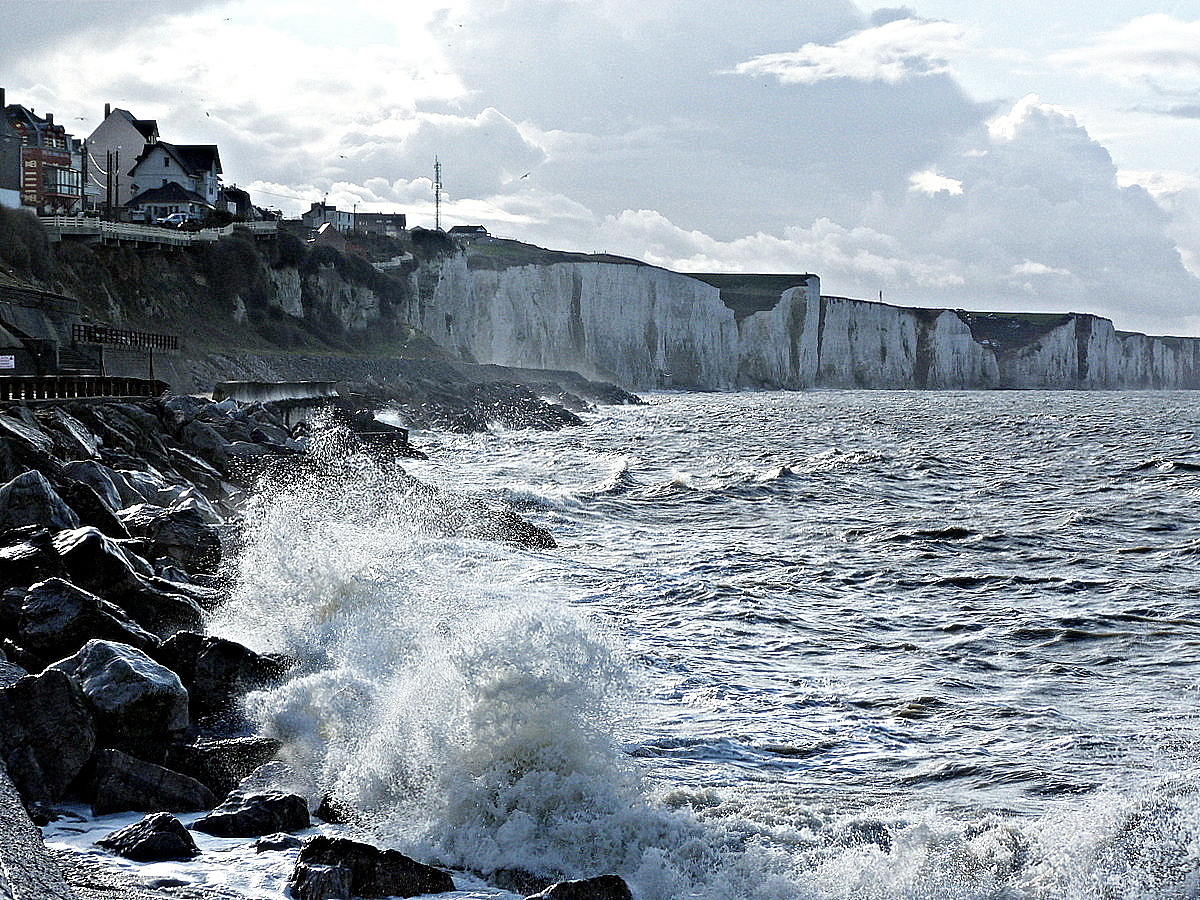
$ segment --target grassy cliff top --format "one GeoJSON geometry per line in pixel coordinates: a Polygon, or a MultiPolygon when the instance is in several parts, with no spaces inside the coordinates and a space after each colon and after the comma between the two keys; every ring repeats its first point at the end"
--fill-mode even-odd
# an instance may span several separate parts
{"type": "Polygon", "coordinates": [[[493,269],[497,270],[528,265],[549,265],[558,263],[589,262],[641,266],[650,265],[634,259],[603,253],[586,253],[551,250],[513,240],[489,237],[472,242],[466,249],[468,267],[474,269],[493,269]]]}
{"type": "Polygon", "coordinates": [[[754,313],[772,309],[779,301],[782,293],[787,289],[805,285],[812,276],[808,274],[750,274],[728,273],[684,273],[691,277],[716,287],[720,290],[720,298],[725,306],[735,312],[735,318],[739,321],[754,313]]]}

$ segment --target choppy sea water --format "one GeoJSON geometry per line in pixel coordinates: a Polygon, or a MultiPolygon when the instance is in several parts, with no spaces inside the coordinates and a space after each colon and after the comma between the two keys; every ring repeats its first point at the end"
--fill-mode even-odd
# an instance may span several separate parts
{"type": "MultiPolygon", "coordinates": [[[[422,859],[453,868],[470,896],[498,896],[517,870],[547,881],[619,871],[641,898],[1182,898],[1200,896],[1200,393],[813,392],[716,395],[655,394],[646,407],[601,408],[582,429],[414,437],[432,459],[404,467],[423,481],[508,503],[555,535],[559,549],[532,551],[427,536],[417,495],[385,466],[350,460],[344,477],[278,483],[255,502],[235,598],[212,628],[258,648],[296,652],[307,664],[287,686],[251,699],[251,713],[266,732],[282,737],[295,770],[366,816],[365,832],[422,859]]],[[[254,887],[272,897],[269,877],[254,887]]]]}

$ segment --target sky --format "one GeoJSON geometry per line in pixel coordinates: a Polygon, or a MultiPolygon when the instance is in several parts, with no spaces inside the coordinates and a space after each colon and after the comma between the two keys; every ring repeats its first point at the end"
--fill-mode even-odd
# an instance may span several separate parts
{"type": "Polygon", "coordinates": [[[817,273],[824,293],[907,305],[972,309],[1098,313],[1125,329],[1157,334],[1200,334],[1200,1],[924,0],[887,8],[840,0],[244,0],[0,0],[0,82],[9,100],[48,113],[83,138],[101,122],[105,102],[157,121],[164,141],[219,144],[226,183],[249,189],[256,202],[295,216],[319,199],[349,210],[405,212],[411,225],[433,226],[433,159],[442,165],[442,225],[483,224],[491,233],[558,249],[616,253],[682,271],[817,273]]]}

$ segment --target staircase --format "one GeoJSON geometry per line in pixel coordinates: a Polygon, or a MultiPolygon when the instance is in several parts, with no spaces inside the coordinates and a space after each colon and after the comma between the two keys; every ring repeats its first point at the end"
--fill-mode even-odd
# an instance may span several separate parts
{"type": "Polygon", "coordinates": [[[102,374],[99,360],[92,354],[77,346],[63,346],[58,349],[57,369],[59,374],[66,375],[98,375],[102,374]]]}

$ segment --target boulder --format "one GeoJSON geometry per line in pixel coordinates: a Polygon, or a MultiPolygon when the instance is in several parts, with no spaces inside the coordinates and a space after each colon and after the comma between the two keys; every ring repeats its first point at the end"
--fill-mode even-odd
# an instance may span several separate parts
{"type": "Polygon", "coordinates": [[[131,503],[140,502],[140,497],[128,484],[123,477],[107,466],[99,462],[91,460],[72,460],[63,465],[64,474],[75,481],[89,485],[97,494],[110,510],[116,511],[131,503]]]}
{"type": "Polygon", "coordinates": [[[77,528],[80,523],[78,516],[61,498],[47,479],[40,472],[31,470],[20,475],[0,487],[0,530],[22,527],[28,525],[39,525],[54,531],[77,528]]]}
{"type": "Polygon", "coordinates": [[[57,802],[82,770],[93,752],[96,741],[96,730],[91,712],[79,688],[61,671],[47,670],[36,676],[27,676],[0,690],[0,755],[17,790],[26,802],[57,802]]]}
{"type": "Polygon", "coordinates": [[[619,875],[608,874],[592,878],[554,883],[537,894],[531,896],[526,900],[632,900],[632,894],[626,883],[619,875]]]}
{"type": "Polygon", "coordinates": [[[214,636],[206,636],[193,632],[180,631],[166,640],[156,654],[156,658],[177,673],[189,691],[193,712],[197,716],[225,712],[244,694],[276,681],[286,673],[289,664],[287,660],[275,655],[263,656],[236,642],[214,636]]]}
{"type": "Polygon", "coordinates": [[[288,832],[306,829],[311,825],[307,803],[304,798],[298,795],[272,791],[247,795],[236,790],[211,812],[197,820],[193,825],[193,829],[220,837],[256,837],[277,832],[288,832]]]}
{"type": "Polygon", "coordinates": [[[129,532],[149,542],[151,555],[155,557],[163,556],[171,558],[189,573],[211,573],[216,571],[221,561],[221,543],[218,529],[211,524],[204,512],[194,506],[186,506],[168,509],[147,504],[140,504],[121,511],[121,520],[129,532]]]}
{"type": "MultiPolygon", "coordinates": [[[[324,874],[319,879],[307,874],[306,868],[321,871],[321,866],[349,873],[350,895],[362,897],[408,897],[456,890],[450,874],[418,862],[395,850],[382,850],[371,845],[347,839],[318,835],[305,840],[288,884],[297,897],[301,897],[298,888],[309,880],[325,880],[324,874]]],[[[312,900],[325,900],[330,897],[347,895],[314,892],[310,891],[303,896],[312,900]]]]}
{"type": "Polygon", "coordinates": [[[122,642],[145,651],[158,646],[158,640],[126,616],[123,610],[89,592],[57,577],[34,584],[27,590],[18,617],[18,639],[22,646],[49,661],[56,660],[74,653],[91,638],[122,642]]]}
{"type": "Polygon", "coordinates": [[[113,832],[95,843],[101,847],[117,855],[139,862],[155,862],[173,860],[187,860],[197,856],[200,852],[191,835],[179,820],[167,812],[158,812],[147,816],[135,823],[113,832]]]}
{"type": "Polygon", "coordinates": [[[49,577],[65,574],[65,570],[53,547],[51,533],[41,526],[28,526],[7,531],[0,535],[0,591],[16,586],[26,586],[49,577]]]}
{"type": "Polygon", "coordinates": [[[216,803],[216,797],[212,791],[195,779],[162,766],[139,759],[117,750],[107,749],[96,753],[91,802],[93,815],[106,815],[110,813],[130,811],[160,811],[193,812],[212,808],[216,803]]]}
{"type": "Polygon", "coordinates": [[[87,484],[63,478],[58,487],[58,493],[63,500],[76,514],[81,525],[93,526],[109,537],[118,538],[126,538],[130,536],[126,528],[113,511],[120,507],[110,507],[94,488],[87,484]]]}
{"type": "Polygon", "coordinates": [[[245,737],[199,739],[189,743],[171,745],[164,760],[166,765],[197,780],[208,787],[219,797],[224,797],[236,789],[243,780],[275,757],[282,744],[277,739],[261,736],[243,736],[245,737]]]}
{"type": "Polygon", "coordinates": [[[72,656],[56,663],[49,668],[63,672],[79,687],[93,712],[101,746],[125,750],[142,755],[153,753],[157,756],[164,743],[179,735],[189,724],[188,695],[177,675],[132,646],[111,641],[91,640],[72,656]]]}
{"type": "Polygon", "coordinates": [[[185,449],[196,454],[219,471],[228,473],[230,464],[229,443],[212,425],[196,420],[192,420],[180,428],[178,436],[185,449]]]}
{"type": "Polygon", "coordinates": [[[258,838],[253,845],[256,852],[286,851],[300,848],[304,842],[299,838],[289,833],[277,833],[258,838]]]}
{"type": "Polygon", "coordinates": [[[104,597],[113,592],[139,587],[139,576],[152,576],[153,570],[149,563],[132,553],[128,553],[118,541],[108,537],[96,528],[91,526],[60,531],[53,539],[54,548],[66,569],[72,582],[104,597]]]}
{"type": "Polygon", "coordinates": [[[343,866],[300,863],[296,863],[288,882],[288,893],[296,900],[329,900],[333,898],[348,898],[362,895],[354,890],[352,870],[343,866]]]}

